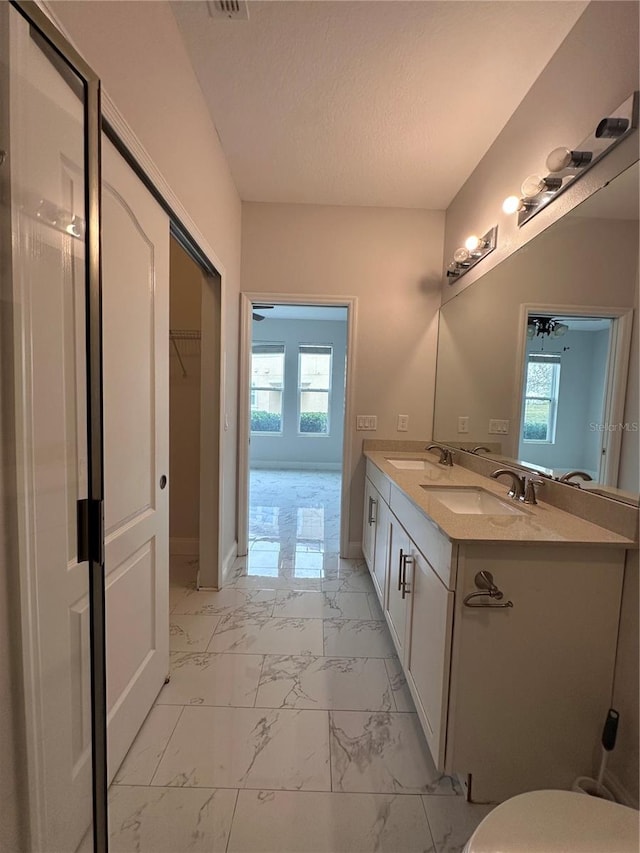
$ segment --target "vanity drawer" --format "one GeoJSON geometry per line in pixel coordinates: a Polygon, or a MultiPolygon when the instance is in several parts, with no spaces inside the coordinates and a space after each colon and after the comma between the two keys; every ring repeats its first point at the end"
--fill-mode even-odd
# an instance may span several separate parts
{"type": "Polygon", "coordinates": [[[371,460],[367,460],[366,471],[366,475],[379,492],[383,500],[389,505],[390,495],[391,483],[387,476],[378,468],[375,465],[371,460]]]}
{"type": "Polygon", "coordinates": [[[447,588],[452,589],[456,579],[452,577],[451,568],[453,549],[452,543],[440,530],[437,525],[413,504],[396,485],[390,483],[390,507],[397,518],[409,533],[414,543],[431,565],[447,588]]]}

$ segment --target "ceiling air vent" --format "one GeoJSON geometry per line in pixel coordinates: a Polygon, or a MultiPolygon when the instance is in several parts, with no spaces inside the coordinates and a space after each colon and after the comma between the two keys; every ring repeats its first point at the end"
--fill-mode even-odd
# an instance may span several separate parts
{"type": "Polygon", "coordinates": [[[248,20],[249,16],[247,0],[207,0],[207,5],[210,17],[217,20],[248,20]]]}

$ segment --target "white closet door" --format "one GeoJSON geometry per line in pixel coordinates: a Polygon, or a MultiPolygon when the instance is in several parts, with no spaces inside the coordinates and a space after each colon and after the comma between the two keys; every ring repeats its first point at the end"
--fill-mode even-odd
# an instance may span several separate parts
{"type": "Polygon", "coordinates": [[[92,821],[88,564],[78,560],[76,504],[87,495],[86,323],[84,113],[82,84],[31,32],[26,21],[11,7],[8,14],[10,39],[10,129],[8,162],[11,190],[11,285],[3,281],[2,388],[14,388],[2,398],[2,413],[8,441],[3,450],[3,485],[15,500],[18,534],[15,559],[7,569],[20,589],[22,637],[14,640],[22,652],[31,850],[75,851],[92,821]]]}
{"type": "Polygon", "coordinates": [[[103,368],[106,570],[106,617],[109,777],[111,781],[168,674],[168,535],[169,485],[163,486],[163,478],[168,476],[169,219],[111,143],[103,137],[102,253],[103,263],[103,368]]]}

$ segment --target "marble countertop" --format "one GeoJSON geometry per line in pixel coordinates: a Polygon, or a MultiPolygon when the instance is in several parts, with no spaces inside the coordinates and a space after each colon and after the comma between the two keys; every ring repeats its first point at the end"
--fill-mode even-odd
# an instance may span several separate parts
{"type": "Polygon", "coordinates": [[[369,451],[363,454],[454,542],[477,542],[490,543],[519,542],[591,545],[636,548],[637,544],[632,540],[545,503],[540,493],[538,505],[516,504],[522,515],[463,514],[454,512],[421,486],[479,487],[508,502],[507,492],[510,487],[508,477],[497,481],[479,475],[459,465],[449,467],[438,464],[438,454],[423,452],[369,451]],[[431,463],[423,470],[404,470],[395,468],[386,460],[391,459],[423,459],[431,463]]]}

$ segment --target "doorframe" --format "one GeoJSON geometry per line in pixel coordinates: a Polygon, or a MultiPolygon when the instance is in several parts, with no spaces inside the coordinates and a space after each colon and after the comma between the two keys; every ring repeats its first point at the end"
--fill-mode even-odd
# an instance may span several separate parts
{"type": "MultiPolygon", "coordinates": [[[[520,429],[524,391],[523,381],[526,357],[526,333],[527,321],[529,313],[554,314],[562,316],[591,317],[613,320],[610,339],[606,375],[606,394],[603,411],[604,422],[610,424],[623,423],[629,365],[634,309],[629,307],[578,306],[543,303],[522,303],[520,307],[516,365],[516,384],[514,398],[516,402],[518,419],[518,445],[514,450],[517,458],[520,441],[520,429]]],[[[622,430],[604,430],[602,447],[605,451],[600,460],[600,481],[605,485],[617,486],[622,440],[622,430]]]]}
{"type": "Polygon", "coordinates": [[[351,496],[352,456],[350,425],[354,409],[355,346],[357,321],[357,297],[341,296],[292,294],[269,292],[240,292],[240,348],[239,371],[238,476],[237,530],[238,556],[246,556],[248,548],[248,513],[250,458],[249,451],[252,320],[253,302],[279,305],[306,305],[318,307],[341,307],[347,309],[347,344],[345,378],[345,402],[341,475],[340,546],[340,556],[349,557],[350,500],[351,496]]]}

